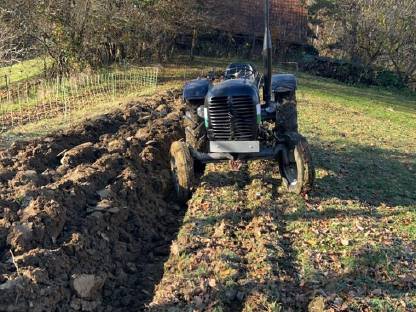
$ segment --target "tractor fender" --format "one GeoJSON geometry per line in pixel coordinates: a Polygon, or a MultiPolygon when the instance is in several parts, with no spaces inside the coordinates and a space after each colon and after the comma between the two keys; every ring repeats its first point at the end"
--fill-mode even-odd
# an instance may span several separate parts
{"type": "Polygon", "coordinates": [[[297,80],[295,76],[291,74],[276,74],[272,76],[272,92],[274,93],[295,92],[297,89],[297,80]]]}
{"type": "Polygon", "coordinates": [[[211,85],[211,81],[207,79],[197,79],[186,83],[184,87],[183,96],[184,101],[186,102],[193,101],[204,100],[207,93],[211,85]]]}

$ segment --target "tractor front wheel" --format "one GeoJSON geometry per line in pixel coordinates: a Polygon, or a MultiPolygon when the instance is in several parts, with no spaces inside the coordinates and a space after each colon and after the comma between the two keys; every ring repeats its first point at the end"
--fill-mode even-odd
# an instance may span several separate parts
{"type": "Polygon", "coordinates": [[[308,142],[304,137],[301,137],[295,148],[288,151],[286,162],[282,157],[279,164],[281,174],[284,186],[288,192],[298,194],[304,194],[310,192],[313,186],[315,178],[315,171],[308,142]]]}
{"type": "Polygon", "coordinates": [[[191,196],[191,192],[194,185],[194,161],[191,155],[189,148],[186,143],[178,141],[172,144],[170,150],[171,164],[171,168],[174,186],[176,193],[177,198],[180,203],[185,203],[189,200],[191,196]]]}

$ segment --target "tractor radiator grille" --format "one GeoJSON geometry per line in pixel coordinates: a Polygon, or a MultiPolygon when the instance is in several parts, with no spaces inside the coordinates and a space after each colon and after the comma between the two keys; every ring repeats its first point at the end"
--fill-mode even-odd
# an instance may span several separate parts
{"type": "Polygon", "coordinates": [[[212,97],[208,104],[209,122],[209,129],[208,133],[211,140],[223,140],[246,141],[255,140],[257,136],[257,128],[256,105],[254,104],[251,96],[234,96],[232,97],[212,97]]]}

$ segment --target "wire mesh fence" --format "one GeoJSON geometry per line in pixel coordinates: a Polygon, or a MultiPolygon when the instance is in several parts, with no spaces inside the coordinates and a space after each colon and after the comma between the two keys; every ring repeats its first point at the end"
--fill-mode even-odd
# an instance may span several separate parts
{"type": "Polygon", "coordinates": [[[151,88],[156,88],[158,80],[159,69],[156,67],[148,67],[144,68],[137,68],[127,71],[114,73],[92,74],[94,75],[81,74],[69,77],[60,77],[50,80],[41,80],[29,81],[12,85],[6,82],[6,88],[0,89],[0,132],[6,131],[15,127],[22,126],[29,123],[58,117],[65,120],[70,119],[73,113],[83,111],[87,112],[91,106],[95,106],[101,101],[110,101],[122,95],[132,93],[151,88]]]}

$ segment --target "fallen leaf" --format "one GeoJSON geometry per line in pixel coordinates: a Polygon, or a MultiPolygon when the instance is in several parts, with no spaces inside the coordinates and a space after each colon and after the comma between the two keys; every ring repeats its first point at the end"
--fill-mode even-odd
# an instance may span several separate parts
{"type": "Polygon", "coordinates": [[[321,296],[319,296],[311,301],[308,306],[308,312],[323,312],[325,308],[325,299],[321,296]]]}
{"type": "Polygon", "coordinates": [[[348,239],[342,239],[341,242],[342,245],[345,246],[349,246],[350,242],[348,239]]]}
{"type": "Polygon", "coordinates": [[[213,279],[209,279],[208,284],[211,288],[215,288],[216,286],[216,280],[212,278],[213,279]]]}

